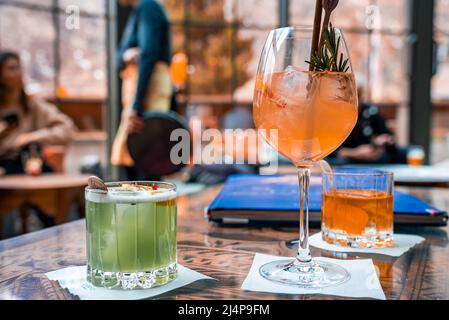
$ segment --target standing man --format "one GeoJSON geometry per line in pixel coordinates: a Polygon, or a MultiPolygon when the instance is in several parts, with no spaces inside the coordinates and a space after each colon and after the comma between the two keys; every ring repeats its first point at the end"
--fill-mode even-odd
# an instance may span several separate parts
{"type": "Polygon", "coordinates": [[[131,133],[138,133],[142,128],[144,123],[141,117],[145,111],[169,112],[173,90],[170,77],[171,48],[170,39],[170,25],[166,14],[160,3],[155,0],[118,0],[121,6],[132,6],[133,10],[128,22],[117,56],[123,82],[123,109],[121,124],[114,142],[111,159],[112,164],[127,167],[130,177],[134,165],[126,147],[127,136],[131,133]]]}

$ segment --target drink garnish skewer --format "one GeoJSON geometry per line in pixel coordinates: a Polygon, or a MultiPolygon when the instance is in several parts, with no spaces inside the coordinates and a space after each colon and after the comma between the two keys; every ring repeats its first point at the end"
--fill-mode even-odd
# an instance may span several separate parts
{"type": "MultiPolygon", "coordinates": [[[[316,0],[315,14],[314,21],[312,39],[312,44],[310,56],[310,59],[312,59],[313,55],[318,52],[318,47],[321,31],[322,9],[322,0],[316,0]]],[[[309,67],[309,71],[314,71],[314,66],[310,64],[309,67]]]]}

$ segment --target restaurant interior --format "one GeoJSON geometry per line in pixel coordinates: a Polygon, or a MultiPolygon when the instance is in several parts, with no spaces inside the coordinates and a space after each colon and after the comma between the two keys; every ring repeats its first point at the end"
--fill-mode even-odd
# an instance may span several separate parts
{"type": "Polygon", "coordinates": [[[447,221],[449,206],[449,0],[119,0],[0,0],[0,300],[69,299],[223,299],[256,300],[368,298],[379,299],[449,299],[449,246],[447,221]],[[171,260],[162,270],[132,273],[123,266],[131,251],[123,238],[135,233],[138,245],[145,246],[145,234],[155,233],[150,250],[136,249],[137,262],[171,260]],[[119,289],[102,292],[70,287],[56,270],[87,265],[87,281],[94,286],[119,289]],[[328,70],[309,48],[302,60],[302,44],[314,41],[316,31],[319,48],[332,53],[332,36],[339,38],[328,70]],[[144,210],[155,211],[154,223],[142,220],[120,235],[129,207],[136,204],[137,220],[144,210]],[[113,237],[121,270],[108,273],[105,252],[111,248],[107,237],[113,237]],[[276,77],[303,76],[292,97],[283,92],[285,77],[277,88],[276,77]],[[297,263],[278,271],[273,257],[294,257],[297,252],[297,263]],[[356,273],[359,267],[374,271],[373,287],[348,285],[372,276],[369,272],[356,273]],[[102,212],[116,195],[118,200],[110,222],[102,212]],[[341,180],[342,189],[377,193],[353,196],[337,192],[341,180]],[[314,83],[322,87],[316,104],[309,102],[314,83]],[[127,199],[143,191],[161,200],[127,199]],[[316,110],[288,113],[291,106],[303,107],[316,110]],[[255,130],[280,129],[275,143],[272,134],[255,130]],[[294,64],[310,59],[303,70],[294,64]],[[334,90],[336,101],[325,103],[334,90]],[[110,223],[116,234],[105,234],[110,223]],[[194,279],[179,285],[182,277],[194,279]],[[362,201],[373,201],[369,210],[362,201]],[[334,111],[350,107],[353,112],[334,111]],[[167,213],[167,222],[159,217],[167,213]]]}

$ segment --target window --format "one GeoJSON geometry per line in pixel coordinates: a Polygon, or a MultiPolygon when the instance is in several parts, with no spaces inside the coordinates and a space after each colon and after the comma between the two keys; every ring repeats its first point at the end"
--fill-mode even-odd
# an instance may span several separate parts
{"type": "Polygon", "coordinates": [[[75,6],[79,8],[83,12],[88,14],[99,15],[104,15],[105,13],[105,4],[104,0],[93,0],[88,1],[84,0],[59,0],[59,7],[64,10],[69,6],[75,6]]]}
{"type": "MultiPolygon", "coordinates": [[[[188,95],[227,95],[231,93],[234,103],[250,103],[252,99],[254,78],[262,46],[269,30],[279,26],[279,0],[162,0],[177,34],[184,32],[183,45],[179,46],[179,41],[175,40],[174,51],[184,49],[189,57],[188,95]],[[221,75],[220,79],[216,79],[217,73],[221,75]],[[224,68],[230,66],[229,71],[224,68]]],[[[360,84],[364,86],[367,95],[373,102],[380,103],[399,104],[405,102],[407,97],[406,50],[406,39],[409,28],[408,17],[408,0],[395,1],[379,0],[341,0],[334,17],[344,31],[351,51],[354,68],[360,84]]],[[[289,0],[289,22],[293,25],[312,25],[316,0],[289,0]]]]}
{"type": "Polygon", "coordinates": [[[106,43],[105,0],[99,0],[91,1],[79,0],[9,0],[0,2],[0,48],[19,52],[24,63],[26,84],[28,92],[48,98],[84,98],[105,99],[107,94],[106,65],[106,43]],[[76,6],[80,11],[79,29],[66,27],[66,20],[70,17],[66,11],[67,6],[76,6]]]}
{"type": "MultiPolygon", "coordinates": [[[[398,104],[406,101],[407,93],[406,55],[406,36],[409,30],[408,13],[408,0],[346,0],[340,1],[332,19],[339,22],[334,25],[342,29],[351,53],[353,65],[359,85],[364,87],[365,96],[374,103],[391,103],[398,104]]],[[[290,22],[294,25],[309,25],[313,24],[315,5],[315,0],[290,0],[290,22]]]]}
{"type": "Polygon", "coordinates": [[[105,21],[101,19],[89,17],[80,17],[80,30],[70,30],[64,27],[64,20],[66,19],[63,15],[60,22],[60,37],[64,40],[59,43],[60,61],[58,94],[68,97],[87,98],[105,98],[107,90],[106,59],[106,43],[105,39],[106,29],[105,21]]]}
{"type": "Polygon", "coordinates": [[[173,45],[173,54],[184,50],[189,58],[189,67],[186,94],[190,101],[206,102],[211,101],[224,104],[244,102],[249,104],[252,99],[254,78],[261,49],[269,30],[279,25],[278,0],[165,0],[161,0],[172,23],[173,45]]]}
{"type": "Polygon", "coordinates": [[[9,1],[6,1],[11,3],[15,2],[20,4],[21,3],[34,5],[38,5],[40,6],[49,8],[53,6],[53,0],[14,0],[9,1]]]}
{"type": "Polygon", "coordinates": [[[449,159],[449,69],[449,25],[447,22],[449,19],[449,0],[435,0],[435,25],[434,38],[436,45],[436,73],[433,78],[432,83],[433,116],[432,123],[432,162],[435,163],[449,159]]]}
{"type": "Polygon", "coordinates": [[[217,28],[189,27],[188,31],[189,35],[189,45],[188,50],[190,57],[190,91],[192,94],[225,95],[230,96],[232,92],[231,83],[232,76],[231,53],[231,46],[232,30],[229,28],[217,28]]]}
{"type": "Polygon", "coordinates": [[[449,25],[447,22],[449,19],[449,0],[437,0],[435,10],[435,39],[437,46],[437,61],[436,70],[437,72],[433,80],[433,88],[432,95],[434,100],[449,100],[449,92],[448,88],[449,80],[449,25]]]}
{"type": "Polygon", "coordinates": [[[46,10],[33,10],[26,8],[4,5],[0,5],[0,48],[17,51],[21,55],[23,64],[25,71],[25,80],[29,94],[39,94],[45,96],[53,96],[55,91],[55,53],[54,49],[55,31],[52,21],[52,13],[46,10]]]}

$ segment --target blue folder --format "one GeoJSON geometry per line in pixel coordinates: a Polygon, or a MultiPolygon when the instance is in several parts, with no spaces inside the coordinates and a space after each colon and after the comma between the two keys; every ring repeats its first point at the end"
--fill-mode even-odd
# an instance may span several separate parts
{"type": "MultiPolygon", "coordinates": [[[[298,223],[299,197],[298,181],[296,176],[286,175],[263,176],[259,175],[234,175],[228,179],[220,192],[208,208],[207,213],[209,220],[223,223],[274,222],[283,222],[298,223]]],[[[445,225],[448,218],[446,213],[411,195],[396,191],[394,195],[394,204],[395,224],[445,225]]],[[[309,222],[319,222],[321,217],[322,193],[321,185],[312,183],[310,187],[309,200],[309,222]]]]}

